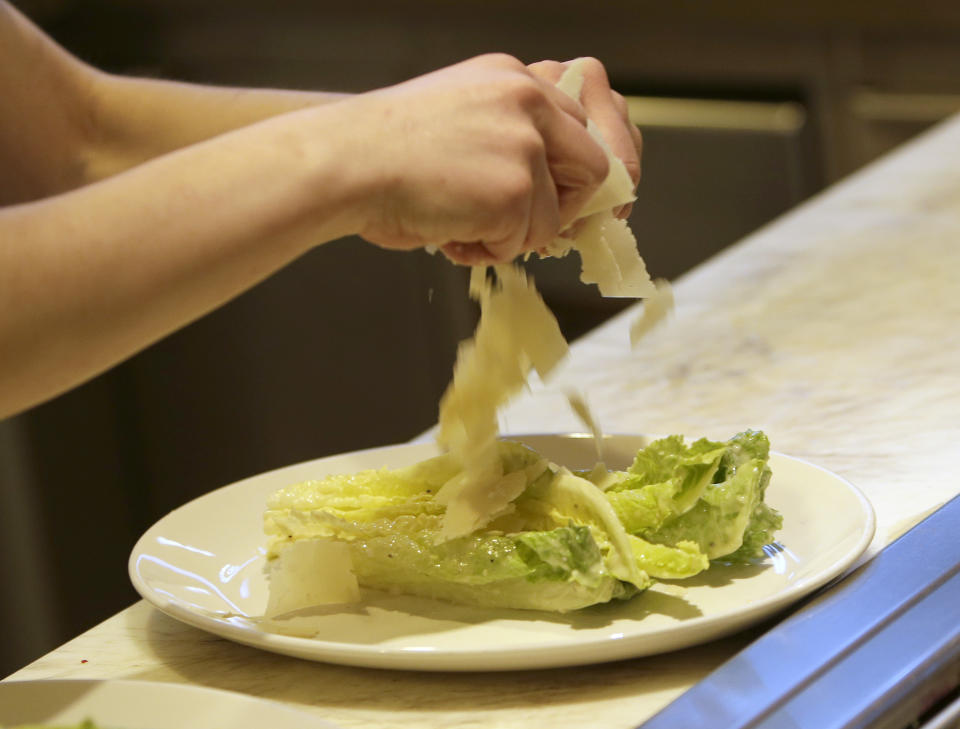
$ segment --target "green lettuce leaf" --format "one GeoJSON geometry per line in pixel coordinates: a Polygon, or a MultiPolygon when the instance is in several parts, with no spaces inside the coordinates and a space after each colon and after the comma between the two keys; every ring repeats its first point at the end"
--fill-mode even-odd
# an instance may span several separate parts
{"type": "Polygon", "coordinates": [[[769,442],[762,432],[747,431],[736,436],[728,442],[711,483],[706,487],[697,503],[685,513],[669,518],[659,527],[642,531],[641,536],[655,543],[675,545],[682,541],[694,542],[711,560],[739,553],[739,557],[754,556],[762,545],[756,543],[761,540],[768,540],[774,529],[779,527],[779,516],[769,507],[760,507],[770,475],[768,464],[769,442]],[[740,552],[747,534],[751,536],[744,552],[740,552]]]}
{"type": "Polygon", "coordinates": [[[709,560],[696,542],[680,540],[675,546],[653,543],[633,535],[629,535],[633,555],[639,567],[651,577],[661,579],[681,579],[693,576],[709,568],[709,560]]]}
{"type": "Polygon", "coordinates": [[[780,514],[766,503],[761,501],[755,507],[744,533],[741,547],[723,559],[736,562],[745,562],[765,556],[763,547],[774,541],[775,532],[782,527],[783,519],[780,514]]]}
{"type": "Polygon", "coordinates": [[[565,611],[636,594],[637,589],[610,575],[589,527],[572,525],[551,530],[510,535],[478,534],[438,543],[431,535],[390,535],[353,541],[350,546],[354,572],[363,586],[389,590],[398,589],[405,593],[482,606],[565,611]]]}
{"type": "Polygon", "coordinates": [[[606,491],[606,497],[629,533],[634,534],[656,529],[670,519],[686,512],[695,505],[712,479],[727,448],[724,444],[701,439],[687,447],[680,436],[671,436],[654,442],[638,452],[632,465],[606,491]]]}
{"type": "MultiPolygon", "coordinates": [[[[643,590],[651,584],[649,576],[638,567],[632,553],[628,535],[613,509],[600,490],[589,481],[562,468],[551,478],[541,480],[531,486],[516,500],[516,509],[511,526],[534,531],[550,530],[570,523],[588,527],[600,548],[607,569],[612,575],[643,590]]],[[[510,519],[490,525],[495,528],[510,523],[510,519]]]]}

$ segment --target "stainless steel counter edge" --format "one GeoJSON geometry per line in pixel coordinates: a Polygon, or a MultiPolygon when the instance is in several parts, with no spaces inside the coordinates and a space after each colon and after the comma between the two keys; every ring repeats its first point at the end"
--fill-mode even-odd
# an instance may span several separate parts
{"type": "Polygon", "coordinates": [[[709,727],[713,729],[883,727],[899,729],[921,719],[929,708],[960,685],[960,499],[959,495],[879,553],[874,559],[814,598],[642,725],[642,729],[675,729],[679,727],[709,727]]]}

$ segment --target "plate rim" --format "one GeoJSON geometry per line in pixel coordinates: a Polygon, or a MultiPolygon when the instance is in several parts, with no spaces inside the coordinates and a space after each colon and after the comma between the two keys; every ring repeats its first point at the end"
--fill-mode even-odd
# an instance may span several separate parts
{"type": "MultiPolygon", "coordinates": [[[[771,458],[784,459],[821,472],[841,484],[855,497],[863,523],[858,540],[829,566],[801,579],[775,594],[767,596],[748,606],[695,617],[661,628],[654,634],[612,635],[572,644],[519,643],[508,647],[425,650],[408,647],[349,644],[278,634],[235,625],[190,609],[156,594],[140,577],[135,568],[138,552],[152,531],[170,516],[219,491],[239,487],[248,482],[286,469],[339,458],[368,455],[395,449],[435,446],[431,441],[414,441],[361,449],[306,460],[266,471],[211,490],[170,511],[149,527],[136,542],[128,560],[128,573],[134,587],[141,597],[164,614],[194,627],[258,649],[320,662],[379,668],[428,671],[506,671],[592,664],[669,652],[729,635],[767,616],[773,615],[847,572],[866,551],[875,537],[876,515],[871,502],[862,490],[845,477],[806,459],[771,450],[771,458]],[[667,646],[645,652],[634,644],[651,641],[651,637],[667,646]],[[676,640],[678,635],[695,633],[698,628],[709,628],[709,637],[676,640]],[[467,656],[471,659],[468,667],[461,664],[467,656]]],[[[592,439],[592,434],[581,432],[535,432],[501,434],[505,440],[538,437],[592,439]]],[[[657,439],[657,434],[612,432],[604,434],[604,438],[657,439]]]]}

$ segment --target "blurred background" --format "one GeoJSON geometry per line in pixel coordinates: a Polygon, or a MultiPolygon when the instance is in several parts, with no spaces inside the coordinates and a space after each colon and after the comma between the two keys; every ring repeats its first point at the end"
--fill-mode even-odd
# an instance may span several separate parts
{"type": "MultiPolygon", "coordinates": [[[[644,177],[631,222],[652,275],[672,279],[889,149],[960,109],[960,5],[950,0],[914,3],[810,0],[802,4],[623,1],[427,0],[364,2],[225,0],[15,0],[13,4],[79,57],[109,71],[206,83],[352,91],[381,87],[486,51],[505,51],[527,62],[592,55],[605,62],[614,87],[629,97],[632,117],[645,134],[644,177]]],[[[319,248],[237,300],[67,395],[0,423],[0,627],[0,677],[135,601],[126,576],[126,556],[140,533],[166,512],[211,489],[272,468],[337,452],[409,440],[434,424],[439,398],[450,379],[457,343],[472,332],[477,312],[467,300],[464,272],[436,256],[384,252],[357,240],[343,240],[319,248]]],[[[538,283],[569,339],[580,336],[630,302],[604,300],[576,281],[575,260],[532,265],[538,283]]]]}

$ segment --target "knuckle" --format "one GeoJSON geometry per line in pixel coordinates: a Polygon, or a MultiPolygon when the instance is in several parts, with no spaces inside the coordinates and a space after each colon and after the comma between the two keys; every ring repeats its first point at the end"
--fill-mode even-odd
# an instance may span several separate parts
{"type": "Polygon", "coordinates": [[[497,195],[499,206],[503,209],[513,212],[520,210],[526,210],[534,190],[534,183],[530,174],[518,172],[505,178],[502,182],[497,195]]]}
{"type": "Polygon", "coordinates": [[[546,103],[547,97],[539,83],[532,77],[519,74],[503,85],[504,92],[522,109],[529,112],[539,109],[546,103]]]}
{"type": "Polygon", "coordinates": [[[598,149],[596,152],[582,158],[572,168],[568,177],[573,186],[578,188],[583,187],[592,190],[600,186],[606,178],[609,172],[609,162],[603,151],[598,149]]]}
{"type": "Polygon", "coordinates": [[[561,62],[550,60],[544,60],[531,65],[530,68],[550,79],[555,81],[559,79],[564,72],[566,67],[561,62]]]}
{"type": "Polygon", "coordinates": [[[581,62],[585,75],[606,78],[606,70],[604,65],[598,58],[591,56],[584,56],[577,60],[581,62]]]}
{"type": "Polygon", "coordinates": [[[612,100],[614,107],[624,120],[629,121],[629,108],[626,100],[624,96],[615,90],[611,90],[612,100]]]}
{"type": "Polygon", "coordinates": [[[524,64],[517,58],[505,52],[490,52],[479,57],[482,61],[494,66],[510,69],[525,68],[524,64]]]}
{"type": "Polygon", "coordinates": [[[486,250],[490,257],[497,263],[506,263],[512,260],[516,256],[519,251],[519,243],[515,234],[510,237],[491,242],[485,244],[486,250]]]}
{"type": "Polygon", "coordinates": [[[526,162],[530,162],[545,157],[546,151],[546,144],[540,133],[534,127],[526,127],[517,132],[515,143],[520,157],[526,162]]]}

